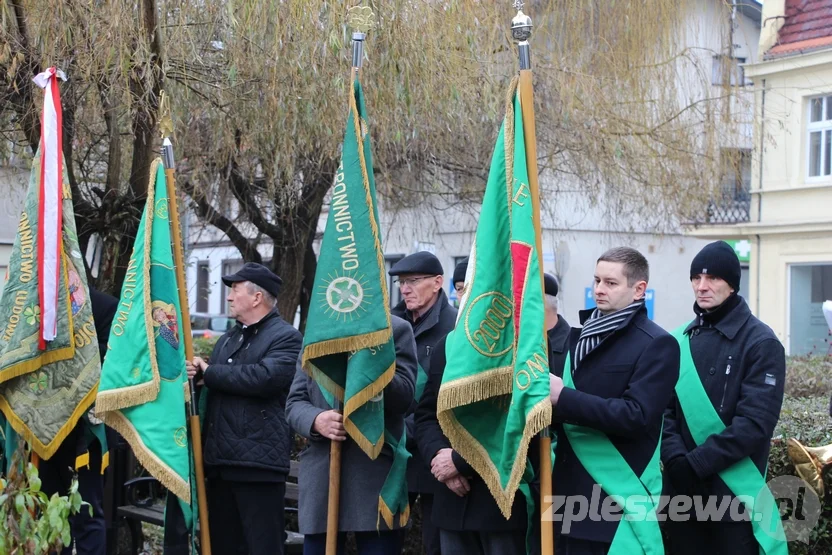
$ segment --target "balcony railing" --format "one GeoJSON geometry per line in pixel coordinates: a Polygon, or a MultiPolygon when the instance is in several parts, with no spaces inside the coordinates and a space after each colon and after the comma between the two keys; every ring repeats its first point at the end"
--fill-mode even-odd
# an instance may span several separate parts
{"type": "Polygon", "coordinates": [[[692,218],[689,223],[696,225],[720,225],[744,223],[750,222],[751,196],[749,188],[744,187],[740,189],[733,187],[729,190],[723,189],[721,194],[711,199],[707,204],[704,213],[692,218]]]}

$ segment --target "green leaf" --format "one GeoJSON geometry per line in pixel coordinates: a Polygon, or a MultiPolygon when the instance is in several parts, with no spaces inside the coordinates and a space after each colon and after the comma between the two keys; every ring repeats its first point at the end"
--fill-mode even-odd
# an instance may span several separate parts
{"type": "Polygon", "coordinates": [[[22,493],[18,493],[15,497],[15,507],[19,515],[23,515],[26,513],[25,506],[25,498],[22,493]]]}

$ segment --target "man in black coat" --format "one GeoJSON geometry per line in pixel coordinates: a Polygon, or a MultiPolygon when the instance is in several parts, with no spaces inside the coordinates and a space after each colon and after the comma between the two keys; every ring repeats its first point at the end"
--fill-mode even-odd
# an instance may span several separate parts
{"type": "Polygon", "coordinates": [[[551,372],[561,377],[568,350],[568,340],[571,330],[569,323],[558,312],[558,299],[559,285],[557,279],[552,274],[544,273],[544,288],[545,320],[549,350],[549,367],[551,372]]]}
{"type": "Polygon", "coordinates": [[[238,273],[222,277],[224,283],[231,288],[228,298],[231,313],[237,320],[237,325],[218,340],[209,361],[196,357],[186,365],[189,377],[203,380],[208,390],[207,410],[204,422],[204,455],[211,540],[214,552],[225,554],[274,555],[283,553],[285,481],[290,469],[290,453],[293,436],[285,416],[286,399],[295,373],[295,367],[302,345],[302,334],[280,317],[275,306],[282,280],[261,264],[247,263],[238,273]]]}
{"type": "MultiPolygon", "coordinates": [[[[569,339],[569,352],[574,388],[565,387],[562,378],[550,373],[550,396],[554,407],[552,419],[559,423],[553,484],[555,496],[585,500],[592,506],[593,492],[597,497],[596,506],[609,506],[608,492],[594,480],[586,466],[615,465],[614,458],[599,460],[581,460],[565,429],[566,424],[597,430],[607,438],[629,468],[615,467],[616,472],[633,472],[637,477],[649,472],[658,477],[659,469],[655,456],[661,437],[663,412],[669,401],[678,376],[679,346],[672,336],[648,319],[644,300],[649,274],[648,262],[638,251],[625,247],[610,249],[597,260],[594,293],[597,308],[579,313],[584,328],[572,330],[569,339]]],[[[593,518],[593,508],[582,514],[569,514],[562,506],[556,510],[561,517],[556,551],[560,555],[607,553],[621,521],[622,508],[614,504],[619,509],[609,518],[593,518]]],[[[565,503],[566,509],[576,506],[565,503]]]]}
{"type": "MultiPolygon", "coordinates": [[[[685,329],[696,372],[714,409],[726,427],[721,433],[711,435],[700,446],[694,441],[678,398],[685,391],[677,391],[665,414],[662,459],[665,466],[665,490],[667,495],[686,495],[715,496],[718,503],[735,496],[718,473],[748,457],[765,477],[772,433],[778,420],[784,393],[785,363],[784,348],[771,329],[752,315],[744,299],[739,296],[741,269],[736,253],[727,243],[720,241],[707,245],[693,259],[690,270],[691,282],[696,299],[694,306],[695,318],[685,329]]],[[[667,522],[669,541],[674,554],[757,554],[758,548],[747,513],[744,509],[736,522],[727,509],[720,519],[697,521],[694,514],[687,522],[667,522]]]]}
{"type": "Polygon", "coordinates": [[[434,492],[440,485],[430,472],[430,468],[421,457],[416,446],[413,413],[424,389],[431,366],[431,354],[437,343],[454,328],[458,310],[451,306],[443,289],[444,271],[438,258],[429,252],[417,252],[398,261],[387,273],[396,277],[403,299],[391,312],[407,321],[413,328],[417,350],[418,368],[415,398],[405,422],[407,426],[407,447],[412,456],[408,463],[407,474],[409,495],[411,507],[419,496],[422,513],[422,534],[424,551],[429,555],[438,555],[440,551],[438,534],[430,519],[434,492]]]}
{"type": "Polygon", "coordinates": [[[428,381],[416,411],[415,418],[417,444],[423,459],[431,462],[431,468],[448,476],[436,491],[431,515],[424,515],[423,522],[430,516],[434,526],[438,527],[442,552],[455,555],[514,555],[526,552],[527,511],[524,496],[518,493],[515,497],[510,519],[506,520],[485,483],[468,463],[455,451],[439,425],[437,417],[437,399],[446,364],[445,346],[446,338],[442,338],[433,351],[428,381]]]}

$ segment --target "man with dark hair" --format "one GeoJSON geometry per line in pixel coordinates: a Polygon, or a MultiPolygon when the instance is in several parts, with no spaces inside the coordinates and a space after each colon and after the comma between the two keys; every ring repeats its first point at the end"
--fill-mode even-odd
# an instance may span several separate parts
{"type": "Polygon", "coordinates": [[[204,458],[211,539],[214,552],[225,554],[278,555],[283,554],[285,481],[290,469],[290,454],[293,437],[285,415],[286,400],[295,374],[295,367],[302,345],[302,335],[280,316],[275,305],[282,283],[279,277],[260,264],[246,263],[240,271],[222,278],[224,284],[231,288],[228,297],[231,314],[238,324],[218,340],[209,361],[196,357],[186,364],[189,378],[202,379],[208,389],[207,408],[204,424],[204,458]]]}
{"type": "Polygon", "coordinates": [[[666,332],[648,319],[644,299],[649,273],[648,263],[641,253],[631,248],[619,247],[605,252],[596,263],[594,292],[597,308],[580,312],[583,328],[571,330],[563,378],[550,373],[550,397],[554,407],[553,420],[558,423],[554,481],[555,495],[577,500],[581,498],[595,507],[573,515],[576,506],[570,502],[557,509],[561,516],[557,550],[559,554],[600,554],[608,552],[614,540],[621,553],[650,552],[661,548],[661,534],[656,520],[620,518],[640,507],[620,506],[614,499],[642,496],[645,502],[640,508],[655,512],[661,491],[661,479],[658,456],[662,427],[662,414],[669,401],[678,375],[679,349],[677,342],[666,332]],[[603,507],[601,515],[597,515],[598,507],[603,507]]]}
{"type": "MultiPolygon", "coordinates": [[[[690,324],[674,333],[683,352],[679,383],[665,416],[661,458],[665,466],[666,494],[709,497],[716,496],[717,502],[743,494],[755,498],[763,486],[772,435],[779,416],[784,393],[785,363],[784,348],[772,330],[753,315],[743,298],[739,295],[741,271],[739,260],[733,248],[722,240],[705,246],[693,259],[690,270],[691,284],[696,298],[693,308],[696,317],[690,324]],[[701,429],[706,417],[713,429],[701,429]],[[692,414],[698,415],[694,421],[688,417],[692,414]]],[[[706,553],[756,554],[759,548],[747,509],[738,514],[728,510],[716,521],[698,521],[694,515],[687,522],[668,522],[667,530],[673,553],[679,555],[706,553]]]]}
{"type": "Polygon", "coordinates": [[[422,534],[424,550],[429,555],[438,555],[440,550],[438,533],[430,518],[435,490],[441,486],[433,476],[430,468],[421,457],[416,446],[413,411],[422,395],[430,369],[431,354],[437,343],[453,329],[456,321],[457,310],[450,305],[443,288],[443,268],[437,257],[428,252],[418,252],[404,258],[393,265],[388,273],[396,278],[404,299],[390,313],[401,318],[412,326],[417,348],[418,368],[415,397],[405,421],[407,426],[407,447],[412,456],[408,462],[407,473],[408,487],[411,507],[419,497],[422,514],[422,534]]]}

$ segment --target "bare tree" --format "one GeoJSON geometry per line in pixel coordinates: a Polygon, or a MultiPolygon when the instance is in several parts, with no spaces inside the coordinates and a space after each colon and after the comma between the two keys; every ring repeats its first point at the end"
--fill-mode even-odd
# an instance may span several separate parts
{"type": "MultiPolygon", "coordinates": [[[[334,0],[179,0],[0,0],[0,118],[5,135],[35,151],[39,139],[38,96],[29,79],[48,64],[62,66],[71,78],[62,90],[65,115],[65,150],[83,247],[92,235],[105,240],[99,286],[112,291],[120,285],[147,186],[149,164],[157,148],[158,98],[162,88],[172,96],[180,183],[198,217],[222,231],[247,260],[262,260],[256,246],[266,238],[273,248],[270,265],[285,279],[279,307],[285,315],[306,304],[315,268],[313,242],[322,205],[338,165],[349,89],[350,41],[344,15],[353,2],[334,0]]],[[[711,98],[692,100],[678,90],[679,67],[696,61],[684,44],[683,20],[701,2],[670,0],[534,0],[525,7],[537,24],[533,38],[540,163],[550,193],[574,190],[623,218],[670,222],[697,207],[712,188],[719,161],[713,150],[724,127],[711,98]]],[[[508,80],[516,68],[516,52],[509,33],[511,2],[472,0],[371,0],[379,23],[369,34],[363,74],[379,191],[390,209],[435,205],[477,204],[481,198],[508,80]]]]}

